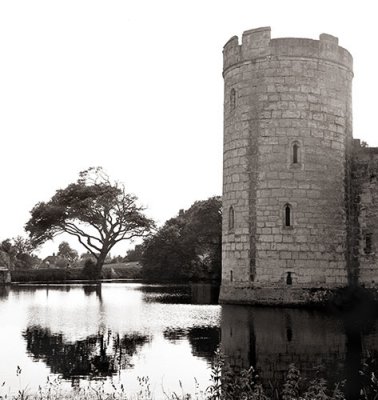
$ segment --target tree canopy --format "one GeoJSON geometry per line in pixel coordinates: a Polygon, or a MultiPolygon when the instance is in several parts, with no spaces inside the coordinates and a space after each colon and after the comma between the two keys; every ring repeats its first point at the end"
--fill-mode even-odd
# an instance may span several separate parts
{"type": "Polygon", "coordinates": [[[124,186],[116,182],[112,182],[101,168],[91,168],[81,172],[77,181],[68,185],[66,188],[57,190],[54,196],[47,202],[38,202],[31,211],[31,217],[24,228],[29,232],[31,241],[35,246],[40,245],[60,234],[65,233],[75,236],[88,252],[93,255],[96,260],[96,276],[100,277],[105,258],[110,251],[119,241],[146,236],[154,226],[154,222],[144,215],[144,208],[138,205],[136,196],[126,193],[124,186]]]}
{"type": "Polygon", "coordinates": [[[71,263],[75,262],[78,258],[78,252],[74,249],[72,249],[68,242],[64,241],[59,244],[57,256],[61,257],[71,263]]]}
{"type": "Polygon", "coordinates": [[[167,221],[156,233],[145,240],[143,244],[142,262],[144,278],[152,280],[171,280],[175,281],[190,280],[219,280],[221,268],[221,225],[222,217],[220,197],[212,197],[207,200],[195,202],[187,211],[180,211],[179,215],[167,221]]]}
{"type": "Polygon", "coordinates": [[[126,255],[122,261],[127,262],[137,262],[141,260],[143,252],[143,245],[139,244],[137,244],[133,249],[129,249],[126,254],[126,255]]]}
{"type": "Polygon", "coordinates": [[[40,261],[38,257],[32,254],[34,247],[30,241],[18,235],[17,237],[10,239],[3,240],[0,244],[0,266],[5,266],[11,269],[27,269],[32,267],[40,261]]]}

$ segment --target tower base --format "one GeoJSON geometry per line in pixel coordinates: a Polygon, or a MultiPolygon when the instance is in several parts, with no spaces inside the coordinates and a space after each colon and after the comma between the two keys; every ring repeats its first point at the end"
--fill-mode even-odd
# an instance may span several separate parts
{"type": "Polygon", "coordinates": [[[245,283],[241,283],[237,285],[228,285],[222,284],[219,299],[219,304],[242,304],[253,305],[276,306],[318,306],[325,305],[332,301],[342,288],[340,287],[318,287],[320,288],[298,287],[279,286],[271,287],[261,286],[245,283]]]}

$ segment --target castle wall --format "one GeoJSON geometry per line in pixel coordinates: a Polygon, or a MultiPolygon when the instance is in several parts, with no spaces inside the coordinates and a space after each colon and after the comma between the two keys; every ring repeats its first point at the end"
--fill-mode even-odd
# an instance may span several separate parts
{"type": "Polygon", "coordinates": [[[316,288],[346,286],[348,278],[346,263],[347,222],[346,201],[346,153],[352,139],[351,102],[352,58],[346,50],[338,46],[337,38],[323,34],[318,41],[306,39],[270,39],[270,27],[243,32],[242,45],[235,36],[224,47],[224,78],[225,88],[224,117],[223,264],[221,301],[232,301],[233,288],[275,286],[286,287],[289,272],[291,286],[316,288]],[[286,226],[286,205],[290,207],[290,226],[286,226]],[[234,227],[230,229],[230,207],[234,209],[234,227]],[[293,145],[298,149],[297,162],[293,162],[293,145]]]}
{"type": "Polygon", "coordinates": [[[352,166],[352,186],[354,194],[352,205],[352,209],[356,215],[355,224],[351,228],[354,232],[355,239],[354,258],[354,267],[357,278],[359,284],[368,288],[378,288],[378,276],[377,272],[378,258],[378,148],[367,148],[361,147],[359,141],[356,139],[354,149],[352,166]]]}

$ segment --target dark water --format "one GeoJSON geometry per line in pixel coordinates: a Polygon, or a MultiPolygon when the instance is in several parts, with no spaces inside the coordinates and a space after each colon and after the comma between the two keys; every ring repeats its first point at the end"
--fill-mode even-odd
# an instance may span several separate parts
{"type": "Polygon", "coordinates": [[[367,384],[372,370],[376,370],[375,360],[378,360],[378,326],[374,310],[359,310],[352,312],[335,313],[286,308],[259,308],[236,306],[223,306],[221,313],[221,345],[223,352],[229,356],[232,365],[240,369],[252,365],[257,368],[264,386],[268,388],[276,388],[280,390],[289,367],[293,363],[300,371],[302,376],[308,382],[316,377],[325,378],[331,388],[336,383],[345,381],[344,391],[349,399],[358,399],[361,388],[367,384]]]}
{"type": "Polygon", "coordinates": [[[346,390],[351,398],[358,395],[362,378],[360,372],[378,351],[378,323],[370,310],[360,310],[354,314],[328,314],[324,312],[281,308],[259,308],[216,304],[218,290],[205,285],[180,286],[105,283],[91,286],[75,285],[0,287],[0,380],[13,388],[26,387],[35,388],[51,374],[58,375],[70,385],[76,386],[89,379],[100,379],[117,384],[122,383],[132,393],[138,389],[138,376],[149,376],[154,392],[180,390],[180,380],[185,391],[194,392],[194,377],[203,389],[209,384],[210,366],[215,350],[220,347],[236,370],[254,365],[259,372],[263,383],[268,387],[280,387],[290,364],[295,363],[305,379],[323,375],[330,383],[346,380],[346,390]],[[16,374],[17,365],[22,368],[21,376],[16,374]]]}

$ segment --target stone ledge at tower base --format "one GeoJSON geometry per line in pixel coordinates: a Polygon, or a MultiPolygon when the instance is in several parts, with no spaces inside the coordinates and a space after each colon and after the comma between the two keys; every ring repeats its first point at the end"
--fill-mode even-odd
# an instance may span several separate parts
{"type": "Polygon", "coordinates": [[[362,296],[376,302],[378,301],[378,290],[375,288],[366,289],[362,288],[351,289],[346,287],[321,287],[317,288],[301,286],[302,287],[294,286],[288,287],[287,285],[283,286],[258,286],[246,283],[235,285],[226,285],[222,284],[219,299],[220,304],[260,305],[263,306],[287,306],[320,307],[332,304],[337,305],[342,305],[341,303],[348,303],[358,293],[358,297],[362,296]]]}

